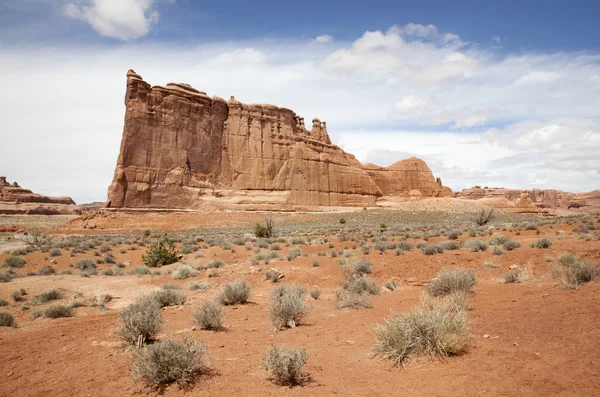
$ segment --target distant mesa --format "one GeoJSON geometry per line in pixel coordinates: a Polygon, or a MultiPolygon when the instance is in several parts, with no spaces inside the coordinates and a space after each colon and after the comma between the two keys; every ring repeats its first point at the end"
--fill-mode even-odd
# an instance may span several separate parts
{"type": "Polygon", "coordinates": [[[21,188],[17,182],[9,183],[5,176],[0,176],[0,214],[7,215],[52,215],[75,214],[80,214],[80,210],[74,201],[69,197],[50,197],[34,193],[30,190],[21,188]]]}
{"type": "Polygon", "coordinates": [[[326,122],[314,117],[308,130],[304,118],[289,109],[266,104],[245,104],[232,97],[227,101],[216,96],[212,97],[186,84],[169,83],[165,86],[152,86],[144,81],[140,75],[131,70],[127,74],[125,121],[120,150],[113,180],[108,190],[107,208],[198,208],[209,206],[214,208],[277,209],[292,210],[310,207],[333,206],[352,206],[369,207],[393,199],[415,199],[421,197],[453,197],[452,191],[435,178],[425,162],[416,158],[402,160],[389,167],[362,164],[353,156],[332,143],[328,134],[326,122]]]}
{"type": "Polygon", "coordinates": [[[514,212],[525,213],[531,213],[546,212],[550,210],[567,210],[585,212],[595,212],[600,211],[600,190],[583,193],[571,193],[558,190],[548,190],[536,189],[526,190],[482,187],[480,186],[476,186],[463,190],[455,195],[458,199],[477,200],[479,203],[514,212]]]}

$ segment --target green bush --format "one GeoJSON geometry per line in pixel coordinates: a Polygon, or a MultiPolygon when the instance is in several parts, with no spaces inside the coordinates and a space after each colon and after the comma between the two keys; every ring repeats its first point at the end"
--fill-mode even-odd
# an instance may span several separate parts
{"type": "Polygon", "coordinates": [[[175,245],[175,241],[169,238],[165,235],[158,238],[151,246],[148,251],[147,254],[142,256],[142,260],[146,266],[153,268],[154,267],[160,267],[174,263],[178,261],[179,257],[178,251],[175,245]]]}
{"type": "Polygon", "coordinates": [[[0,312],[0,327],[15,327],[16,325],[13,317],[10,313],[6,312],[0,312]]]}
{"type": "Polygon", "coordinates": [[[487,250],[488,246],[487,245],[484,241],[476,239],[477,240],[470,240],[466,241],[464,245],[472,252],[476,252],[483,251],[487,250]]]}
{"type": "Polygon", "coordinates": [[[238,279],[223,285],[219,298],[222,304],[227,305],[242,304],[246,303],[250,295],[251,291],[251,287],[246,281],[242,279],[238,279]]]}
{"type": "Polygon", "coordinates": [[[7,258],[6,258],[3,265],[4,267],[13,268],[21,268],[25,265],[26,261],[26,260],[18,256],[11,256],[7,258]]]}
{"type": "Polygon", "coordinates": [[[157,301],[152,297],[144,297],[127,306],[119,312],[120,327],[117,329],[117,333],[124,342],[132,345],[145,342],[152,339],[160,330],[164,321],[161,308],[157,301]]]}
{"type": "Polygon", "coordinates": [[[8,271],[0,271],[0,282],[9,282],[14,278],[14,274],[12,272],[8,271]]]}
{"type": "Polygon", "coordinates": [[[56,304],[58,305],[53,305],[45,309],[33,311],[29,317],[33,320],[40,317],[55,319],[55,318],[70,317],[74,317],[74,312],[72,308],[64,305],[56,304]]]}
{"type": "Polygon", "coordinates": [[[449,294],[456,291],[470,292],[476,284],[475,270],[471,269],[458,268],[454,270],[443,269],[436,277],[429,282],[426,288],[431,296],[440,296],[449,294]]]}
{"type": "Polygon", "coordinates": [[[62,299],[62,295],[60,291],[56,290],[51,290],[41,293],[40,295],[36,296],[36,300],[41,303],[45,303],[49,302],[53,300],[57,300],[62,299]]]}
{"type": "Polygon", "coordinates": [[[283,347],[279,347],[272,345],[268,350],[262,360],[262,368],[266,370],[271,376],[274,381],[279,384],[293,386],[301,383],[304,378],[301,372],[302,368],[308,360],[308,354],[303,347],[299,347],[287,349],[283,347]]]}
{"type": "Polygon", "coordinates": [[[147,387],[169,384],[175,382],[181,387],[183,387],[193,382],[195,377],[204,367],[204,357],[206,350],[205,344],[199,343],[195,343],[189,339],[182,342],[167,339],[148,346],[133,358],[133,371],[134,377],[142,379],[147,387]]]}

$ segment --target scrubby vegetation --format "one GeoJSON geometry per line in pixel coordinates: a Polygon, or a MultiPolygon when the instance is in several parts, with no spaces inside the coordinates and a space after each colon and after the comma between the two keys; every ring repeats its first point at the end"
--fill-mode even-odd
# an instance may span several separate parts
{"type": "Polygon", "coordinates": [[[203,300],[193,314],[193,319],[202,329],[213,330],[218,330],[222,329],[222,325],[224,314],[223,306],[217,299],[213,299],[209,300],[203,300]]]}
{"type": "Polygon", "coordinates": [[[152,268],[155,267],[159,267],[171,264],[177,262],[179,258],[178,252],[175,243],[176,242],[165,235],[159,237],[151,246],[146,255],[141,256],[145,265],[152,268]]]}
{"type": "Polygon", "coordinates": [[[476,277],[473,269],[458,268],[454,270],[443,269],[438,275],[427,284],[427,291],[433,296],[440,296],[449,294],[457,291],[468,292],[472,291],[472,290],[476,284],[476,277]]]}
{"type": "Polygon", "coordinates": [[[136,344],[140,347],[146,342],[151,340],[160,330],[164,321],[160,305],[157,302],[153,297],[145,297],[129,305],[119,312],[120,326],[117,330],[117,333],[125,343],[133,345],[136,344]]]}
{"type": "Polygon", "coordinates": [[[242,279],[238,279],[223,285],[219,296],[220,302],[224,305],[243,304],[247,302],[251,292],[251,287],[246,281],[242,279]]]}
{"type": "Polygon", "coordinates": [[[268,350],[262,360],[262,366],[271,376],[274,381],[279,384],[292,386],[300,384],[305,378],[302,373],[302,368],[308,360],[308,353],[303,347],[287,348],[272,345],[268,350]]]}
{"type": "Polygon", "coordinates": [[[279,285],[273,288],[270,293],[270,299],[268,311],[270,322],[277,329],[281,329],[286,327],[293,328],[297,326],[301,320],[310,310],[312,306],[304,301],[304,297],[307,292],[305,286],[295,284],[293,285],[279,285]]]}
{"type": "Polygon", "coordinates": [[[133,357],[133,371],[134,377],[142,380],[148,387],[164,385],[175,382],[181,387],[183,387],[193,382],[196,376],[201,372],[204,367],[204,356],[206,352],[205,344],[193,342],[190,338],[182,342],[167,339],[148,346],[139,353],[133,357]]]}

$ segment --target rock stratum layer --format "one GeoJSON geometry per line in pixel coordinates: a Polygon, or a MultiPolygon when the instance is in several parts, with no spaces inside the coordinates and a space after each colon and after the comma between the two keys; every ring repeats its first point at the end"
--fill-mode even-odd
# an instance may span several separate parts
{"type": "Polygon", "coordinates": [[[5,176],[0,176],[0,214],[9,215],[50,215],[73,214],[79,214],[80,210],[74,201],[69,197],[50,197],[34,193],[30,190],[20,187],[17,182],[9,183],[5,176]]]}
{"type": "Polygon", "coordinates": [[[498,208],[515,212],[528,213],[544,212],[550,210],[570,210],[586,212],[595,211],[600,211],[600,190],[582,193],[572,193],[556,190],[545,190],[539,189],[525,190],[498,188],[492,188],[476,186],[475,187],[463,190],[455,195],[460,199],[476,200],[483,204],[498,208]]]}
{"type": "Polygon", "coordinates": [[[415,158],[399,162],[390,167],[364,166],[352,155],[331,143],[326,124],[315,117],[309,131],[305,126],[304,119],[288,109],[270,105],[246,105],[232,97],[227,101],[218,97],[210,97],[186,84],[169,83],[165,86],[151,86],[131,69],[127,74],[126,113],[121,146],[113,181],[109,188],[106,206],[121,208],[197,208],[203,205],[271,207],[280,209],[319,206],[373,206],[383,196],[424,197],[452,196],[452,192],[433,177],[431,171],[423,161],[415,158]]]}

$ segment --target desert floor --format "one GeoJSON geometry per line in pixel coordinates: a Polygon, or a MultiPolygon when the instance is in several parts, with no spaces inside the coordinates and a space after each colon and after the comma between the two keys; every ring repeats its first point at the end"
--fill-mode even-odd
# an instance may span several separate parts
{"type": "Polygon", "coordinates": [[[0,396],[114,396],[158,394],[131,378],[131,359],[136,350],[126,348],[114,333],[121,308],[167,283],[178,285],[188,298],[187,304],[163,308],[166,321],[157,339],[190,337],[207,343],[207,371],[198,376],[194,384],[183,390],[173,383],[161,391],[166,396],[216,396],[311,395],[378,396],[600,396],[600,282],[591,282],[575,290],[567,289],[556,271],[560,255],[567,252],[594,263],[600,262],[600,218],[599,214],[550,217],[501,214],[491,223],[480,228],[472,221],[472,215],[440,210],[364,210],[346,213],[302,214],[270,214],[246,212],[182,213],[99,213],[78,218],[2,217],[5,232],[0,233],[0,263],[16,252],[27,261],[23,267],[14,269],[14,279],[0,284],[0,297],[8,303],[0,310],[12,314],[17,327],[0,327],[0,396]],[[417,358],[397,367],[371,354],[375,339],[373,327],[394,312],[404,312],[419,303],[427,282],[443,268],[474,268],[479,282],[469,298],[472,308],[467,314],[471,337],[465,354],[442,359],[417,358]],[[313,308],[297,328],[275,331],[267,316],[269,291],[276,285],[263,274],[273,268],[285,274],[279,284],[299,283],[322,292],[318,299],[306,298],[313,308]],[[399,286],[394,290],[384,288],[372,298],[373,308],[339,309],[334,291],[345,282],[338,261],[344,258],[367,259],[372,265],[371,277],[381,286],[393,279],[399,286]],[[199,302],[219,293],[221,284],[240,278],[247,280],[253,288],[249,304],[225,307],[225,331],[202,331],[192,322],[192,312],[199,302]],[[310,357],[304,371],[311,379],[300,387],[277,386],[260,366],[261,358],[271,344],[305,347],[310,357]],[[398,253],[389,247],[404,239],[415,245],[427,239],[428,244],[447,241],[450,230],[460,231],[457,242],[478,239],[488,242],[495,235],[509,236],[522,246],[495,256],[491,247],[475,253],[464,247],[429,256],[417,248],[398,253]],[[155,274],[141,276],[127,274],[142,263],[142,255],[162,232],[175,239],[183,257],[178,263],[153,270],[155,274]],[[84,304],[69,318],[31,320],[31,313],[57,302],[39,304],[34,297],[53,288],[61,291],[63,298],[57,303],[70,304],[75,299],[84,304]],[[253,226],[267,215],[276,220],[276,237],[267,240],[254,238],[253,226]],[[82,278],[74,265],[84,257],[98,262],[98,274],[82,278]],[[503,276],[512,265],[529,273],[529,281],[505,284],[503,276]],[[43,244],[31,251],[23,241],[22,230],[44,233],[43,244]],[[171,273],[183,262],[200,269],[192,278],[174,280],[171,273]],[[209,291],[189,291],[187,284],[200,281],[210,283],[209,291]],[[553,240],[549,249],[529,246],[544,237],[553,240]],[[23,301],[15,302],[11,293],[22,288],[27,292],[23,301]],[[117,262],[125,275],[105,276],[106,269],[116,269],[117,262]],[[52,266],[54,275],[35,275],[43,266],[52,266]],[[288,261],[288,253],[298,247],[304,254],[288,261]],[[259,254],[273,251],[277,257],[265,262],[259,254]],[[204,268],[215,259],[223,262],[219,268],[204,268]],[[95,305],[101,297],[109,302],[95,305]]]}

